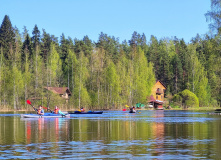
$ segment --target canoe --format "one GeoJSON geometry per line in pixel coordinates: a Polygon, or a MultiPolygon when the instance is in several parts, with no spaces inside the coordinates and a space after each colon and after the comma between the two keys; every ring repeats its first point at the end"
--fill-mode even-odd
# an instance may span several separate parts
{"type": "Polygon", "coordinates": [[[45,114],[41,116],[42,115],[34,114],[21,114],[21,117],[24,118],[57,118],[70,117],[70,114],[66,114],[65,116],[58,114],[49,113],[45,113],[45,114]]]}
{"type": "Polygon", "coordinates": [[[102,111],[90,111],[86,112],[74,111],[75,112],[69,111],[68,114],[102,114],[104,112],[102,111]]]}
{"type": "Polygon", "coordinates": [[[136,111],[134,111],[130,110],[129,113],[136,113],[136,111]]]}

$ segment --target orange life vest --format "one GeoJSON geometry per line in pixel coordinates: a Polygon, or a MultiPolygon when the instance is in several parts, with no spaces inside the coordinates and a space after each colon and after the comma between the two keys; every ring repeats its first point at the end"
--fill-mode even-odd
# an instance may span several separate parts
{"type": "Polygon", "coordinates": [[[54,112],[56,114],[58,114],[59,110],[60,109],[55,109],[54,112]]]}
{"type": "Polygon", "coordinates": [[[41,114],[41,109],[38,109],[38,114],[41,114]]]}

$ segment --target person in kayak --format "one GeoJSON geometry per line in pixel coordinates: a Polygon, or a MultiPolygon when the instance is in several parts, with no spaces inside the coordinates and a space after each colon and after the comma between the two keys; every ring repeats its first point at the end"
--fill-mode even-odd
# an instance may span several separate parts
{"type": "Polygon", "coordinates": [[[55,108],[53,112],[54,114],[58,114],[65,115],[65,114],[61,112],[59,108],[56,106],[55,107],[55,108]]]}
{"type": "Polygon", "coordinates": [[[44,110],[43,110],[41,105],[40,104],[38,111],[37,109],[37,114],[42,115],[44,115],[44,110]]]}
{"type": "Polygon", "coordinates": [[[132,110],[135,114],[136,111],[134,106],[133,106],[132,110]]]}
{"type": "Polygon", "coordinates": [[[134,105],[131,109],[130,107],[130,113],[136,113],[136,111],[134,105]]]}
{"type": "Polygon", "coordinates": [[[82,112],[84,112],[85,110],[82,106],[80,110],[82,112]]]}

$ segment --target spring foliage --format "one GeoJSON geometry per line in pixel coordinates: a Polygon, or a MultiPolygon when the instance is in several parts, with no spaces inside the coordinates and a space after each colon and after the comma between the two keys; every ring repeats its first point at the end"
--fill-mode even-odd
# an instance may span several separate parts
{"type": "Polygon", "coordinates": [[[175,95],[174,94],[173,101],[174,101],[178,103],[183,105],[185,107],[199,107],[199,101],[197,96],[192,92],[186,89],[185,90],[175,95]]]}
{"type": "MultiPolygon", "coordinates": [[[[13,27],[8,16],[4,17],[0,30],[0,45],[1,49],[0,64],[0,105],[10,109],[18,109],[26,107],[25,100],[32,98],[36,100],[36,104],[40,104],[49,106],[52,99],[54,104],[58,98],[52,98],[53,95],[43,89],[47,86],[56,87],[68,87],[71,91],[72,95],[68,103],[59,101],[58,103],[70,108],[83,106],[93,108],[97,107],[102,108],[118,108],[127,104],[131,106],[138,102],[143,103],[147,102],[146,97],[151,94],[151,90],[156,80],[161,80],[167,87],[167,93],[174,95],[187,89],[199,97],[199,106],[215,105],[221,102],[220,80],[221,70],[219,66],[221,66],[220,49],[221,39],[219,34],[211,38],[207,35],[203,38],[198,35],[187,45],[183,39],[158,39],[152,35],[148,43],[145,35],[134,32],[130,40],[120,43],[118,39],[107,35],[101,32],[97,42],[92,42],[87,35],[81,40],[77,39],[67,38],[62,34],[59,41],[56,36],[48,34],[44,29],[42,35],[36,24],[30,36],[26,28],[21,35],[17,29],[13,27]]],[[[184,103],[189,106],[198,104],[193,98],[193,105],[188,98],[184,103]]]]}

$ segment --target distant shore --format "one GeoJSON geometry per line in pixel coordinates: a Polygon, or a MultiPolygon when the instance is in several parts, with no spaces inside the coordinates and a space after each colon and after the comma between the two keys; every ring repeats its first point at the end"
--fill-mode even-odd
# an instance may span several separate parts
{"type": "MultiPolygon", "coordinates": [[[[165,109],[163,109],[167,111],[172,110],[182,110],[197,111],[214,111],[216,109],[220,109],[220,107],[192,107],[187,109],[179,108],[165,109]]],[[[36,112],[32,109],[23,109],[19,110],[7,109],[0,109],[0,112],[36,112]]],[[[87,109],[86,107],[86,110],[90,111],[88,110],[101,111],[99,110],[106,111],[122,111],[122,109],[87,109]]],[[[140,111],[145,110],[156,110],[154,109],[150,109],[144,108],[138,109],[139,108],[135,109],[140,111]]],[[[79,110],[77,109],[63,110],[62,108],[63,113],[64,112],[72,111],[79,110]]],[[[129,111],[129,109],[125,110],[128,111],[129,111]]],[[[46,109],[45,112],[47,112],[46,109]]]]}

